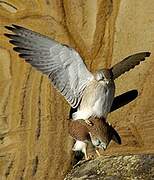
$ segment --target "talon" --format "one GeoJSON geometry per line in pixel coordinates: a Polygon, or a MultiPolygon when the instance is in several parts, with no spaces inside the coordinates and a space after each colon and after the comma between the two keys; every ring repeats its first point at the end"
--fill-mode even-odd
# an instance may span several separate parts
{"type": "Polygon", "coordinates": [[[112,123],[108,122],[109,126],[111,126],[111,124],[112,123]]]}
{"type": "Polygon", "coordinates": [[[90,156],[85,156],[85,161],[88,161],[92,159],[92,157],[90,156]]]}
{"type": "Polygon", "coordinates": [[[93,123],[89,120],[85,120],[85,121],[88,125],[93,126],[93,123]]]}

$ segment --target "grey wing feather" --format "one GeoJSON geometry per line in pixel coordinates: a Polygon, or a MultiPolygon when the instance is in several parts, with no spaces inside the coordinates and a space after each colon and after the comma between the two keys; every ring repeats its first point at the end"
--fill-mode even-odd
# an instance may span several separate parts
{"type": "Polygon", "coordinates": [[[93,80],[93,75],[88,71],[83,61],[77,52],[73,49],[59,43],[45,36],[22,27],[15,25],[10,26],[6,26],[6,28],[15,34],[6,34],[4,35],[11,39],[10,42],[17,47],[12,48],[21,54],[18,55],[23,58],[34,67],[43,73],[47,75],[54,85],[62,94],[73,108],[77,107],[82,97],[83,92],[89,81],[93,80]]]}
{"type": "Polygon", "coordinates": [[[140,62],[145,60],[145,58],[150,56],[150,52],[140,52],[142,53],[138,53],[130,56],[124,59],[120,62],[113,66],[110,70],[112,71],[113,79],[115,79],[119,77],[119,76],[127,71],[128,71],[133,68],[140,63],[140,62]]]}

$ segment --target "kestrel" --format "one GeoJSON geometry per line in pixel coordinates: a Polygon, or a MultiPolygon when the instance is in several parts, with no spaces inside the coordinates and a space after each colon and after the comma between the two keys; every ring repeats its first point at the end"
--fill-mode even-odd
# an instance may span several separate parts
{"type": "Polygon", "coordinates": [[[139,64],[140,62],[145,60],[145,57],[150,57],[150,52],[143,52],[132,55],[126,58],[109,69],[102,69],[97,71],[93,75],[87,68],[79,54],[72,48],[58,42],[48,37],[20,26],[14,25],[10,26],[6,26],[6,28],[15,34],[6,34],[4,35],[11,39],[10,42],[17,47],[12,48],[18,52],[20,57],[25,59],[29,63],[38,70],[47,75],[50,80],[53,84],[61,93],[65,98],[73,109],[77,107],[77,112],[73,113],[73,120],[82,119],[86,120],[91,117],[105,118],[109,112],[114,98],[115,91],[115,87],[114,80],[127,71],[139,64]]]}
{"type": "MultiPolygon", "coordinates": [[[[9,42],[17,47],[12,48],[18,52],[20,57],[25,59],[25,61],[29,63],[38,70],[47,75],[49,79],[65,98],[72,108],[77,108],[77,111],[72,114],[73,120],[81,119],[86,121],[90,118],[96,117],[101,119],[106,118],[111,108],[113,100],[114,100],[115,88],[114,80],[127,71],[133,68],[146,58],[150,56],[150,52],[141,52],[130,56],[126,58],[109,69],[102,69],[97,71],[93,74],[88,70],[82,59],[78,53],[72,48],[58,42],[48,37],[20,26],[14,25],[10,26],[6,26],[6,28],[15,34],[6,34],[4,35],[11,39],[9,42]]],[[[105,142],[104,145],[105,148],[105,142]]]]}
{"type": "MultiPolygon", "coordinates": [[[[97,154],[99,154],[97,148],[99,148],[105,150],[111,140],[114,140],[116,143],[121,144],[121,139],[116,130],[108,123],[106,121],[104,118],[99,118],[101,119],[95,118],[90,118],[89,120],[91,124],[91,126],[90,126],[85,122],[83,120],[69,121],[68,125],[68,129],[69,133],[76,141],[72,150],[75,151],[81,151],[84,155],[86,160],[87,158],[88,160],[87,151],[87,146],[90,142],[94,146],[97,154]]],[[[130,90],[132,91],[128,91],[120,95],[115,97],[112,104],[110,111],[110,112],[114,111],[123,106],[134,100],[137,96],[138,94],[137,90],[130,90]]],[[[76,109],[71,109],[69,119],[73,118],[72,117],[73,111],[76,109]]]]}
{"type": "MultiPolygon", "coordinates": [[[[73,151],[81,151],[84,153],[85,157],[85,159],[88,159],[87,152],[87,145],[88,143],[92,143],[93,144],[95,148],[106,149],[111,140],[114,140],[116,143],[121,144],[121,139],[116,130],[108,123],[106,121],[104,118],[90,118],[89,120],[92,124],[92,126],[90,126],[84,121],[83,120],[69,121],[69,127],[68,125],[69,133],[76,141],[75,145],[74,143],[73,151]]],[[[98,153],[97,149],[95,149],[97,153],[98,153]]]]}

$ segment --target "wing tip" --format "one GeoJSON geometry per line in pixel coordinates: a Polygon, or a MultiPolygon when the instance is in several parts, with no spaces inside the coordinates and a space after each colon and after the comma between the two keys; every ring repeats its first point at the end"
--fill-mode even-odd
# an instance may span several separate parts
{"type": "Polygon", "coordinates": [[[4,26],[5,28],[9,30],[18,29],[22,29],[24,27],[14,24],[10,24],[12,25],[8,25],[4,26]]]}
{"type": "MultiPolygon", "coordinates": [[[[19,54],[19,55],[20,58],[24,58],[24,60],[26,55],[24,54],[19,54]]],[[[18,51],[17,50],[17,52],[18,52],[18,51]]]]}
{"type": "Polygon", "coordinates": [[[4,26],[7,30],[12,31],[14,28],[10,26],[4,26]]]}
{"type": "Polygon", "coordinates": [[[6,38],[12,39],[12,34],[4,33],[4,36],[8,37],[6,38]]]}
{"type": "Polygon", "coordinates": [[[151,52],[146,52],[146,57],[149,57],[151,54],[151,52]]]}
{"type": "Polygon", "coordinates": [[[5,36],[10,39],[15,39],[19,37],[19,36],[14,34],[4,33],[4,37],[5,36]]]}
{"type": "Polygon", "coordinates": [[[13,50],[20,53],[21,51],[22,49],[23,51],[23,48],[17,47],[13,47],[13,50]]]}
{"type": "Polygon", "coordinates": [[[117,144],[121,145],[122,143],[121,137],[120,136],[118,132],[111,126],[110,125],[111,128],[112,134],[113,132],[112,136],[112,140],[114,140],[117,144]]]}
{"type": "Polygon", "coordinates": [[[15,24],[12,24],[12,26],[16,29],[21,29],[24,28],[20,26],[15,24]]]}

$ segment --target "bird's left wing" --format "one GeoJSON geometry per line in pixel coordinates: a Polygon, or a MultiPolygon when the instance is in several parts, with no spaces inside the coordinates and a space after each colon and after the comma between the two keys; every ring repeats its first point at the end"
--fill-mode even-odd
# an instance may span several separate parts
{"type": "Polygon", "coordinates": [[[16,46],[12,49],[20,53],[20,57],[24,58],[25,60],[38,70],[47,75],[54,85],[61,93],[73,108],[77,107],[82,97],[83,92],[88,83],[93,79],[93,75],[88,71],[80,56],[75,50],[57,42],[52,39],[40,34],[20,26],[14,25],[10,26],[6,26],[6,28],[15,34],[6,34],[4,35],[11,39],[9,42],[16,46]]]}
{"type": "Polygon", "coordinates": [[[122,74],[128,71],[133,68],[140,63],[140,62],[145,60],[145,58],[150,56],[150,52],[143,52],[135,54],[134,54],[128,57],[127,57],[120,62],[114,65],[110,70],[113,76],[113,79],[116,79],[117,78],[122,74]]]}

